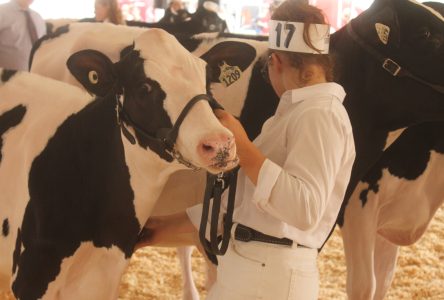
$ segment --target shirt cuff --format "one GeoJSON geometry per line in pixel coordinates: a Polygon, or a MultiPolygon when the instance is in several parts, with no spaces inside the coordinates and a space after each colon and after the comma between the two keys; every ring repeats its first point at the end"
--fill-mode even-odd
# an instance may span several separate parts
{"type": "Polygon", "coordinates": [[[264,209],[268,203],[270,199],[271,192],[282,170],[280,166],[268,159],[266,159],[261,167],[259,173],[256,187],[253,196],[253,201],[259,208],[264,209]]]}
{"type": "Polygon", "coordinates": [[[198,231],[200,227],[201,217],[203,209],[203,204],[197,204],[197,205],[187,208],[186,211],[187,214],[194,227],[195,227],[198,231]]]}

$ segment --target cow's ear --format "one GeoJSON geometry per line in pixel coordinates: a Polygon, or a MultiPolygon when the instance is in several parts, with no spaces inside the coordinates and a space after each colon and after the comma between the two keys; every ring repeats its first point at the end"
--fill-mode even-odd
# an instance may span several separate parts
{"type": "Polygon", "coordinates": [[[70,56],[67,62],[68,68],[72,74],[85,88],[89,92],[95,95],[102,96],[106,96],[115,86],[117,78],[112,61],[105,55],[99,51],[87,49],[79,51],[70,56]]]}
{"type": "Polygon", "coordinates": [[[400,45],[400,27],[396,9],[391,1],[376,0],[371,7],[352,21],[353,29],[370,44],[376,47],[394,49],[398,49],[400,45]]]}
{"type": "Polygon", "coordinates": [[[255,48],[248,44],[243,42],[229,41],[225,41],[215,45],[200,57],[207,62],[210,71],[209,78],[211,82],[219,82],[226,85],[229,85],[241,77],[242,72],[250,66],[256,57],[256,52],[255,48]]]}

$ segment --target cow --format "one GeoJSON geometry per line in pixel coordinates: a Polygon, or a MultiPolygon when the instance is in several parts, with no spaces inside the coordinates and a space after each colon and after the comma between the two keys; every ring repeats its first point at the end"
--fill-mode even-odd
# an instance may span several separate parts
{"type": "MultiPolygon", "coordinates": [[[[343,230],[354,228],[356,234],[343,234],[344,244],[352,246],[344,251],[347,257],[365,247],[368,254],[375,250],[368,244],[359,244],[366,236],[377,237],[379,233],[369,230],[365,220],[377,220],[380,216],[374,212],[366,209],[368,201],[360,201],[360,197],[367,176],[384,156],[391,143],[395,146],[401,129],[410,127],[426,122],[438,122],[444,120],[444,103],[442,94],[435,89],[443,84],[442,77],[444,60],[442,42],[444,31],[442,19],[436,12],[415,1],[405,0],[376,0],[370,8],[351,22],[352,31],[374,50],[365,50],[352,36],[348,26],[331,35],[331,52],[337,56],[339,71],[338,82],[343,85],[347,93],[344,103],[352,122],[357,154],[346,196],[337,222],[343,230]],[[354,215],[361,216],[364,211],[368,211],[368,217],[348,222],[354,215]],[[384,60],[380,61],[369,53],[379,53],[384,60]],[[399,72],[398,65],[402,67],[403,72],[399,72]]],[[[253,76],[260,68],[260,59],[254,66],[250,81],[242,82],[243,86],[231,86],[227,89],[240,88],[244,103],[239,103],[234,107],[226,106],[228,110],[239,116],[246,127],[260,130],[264,117],[272,115],[277,101],[271,93],[260,92],[257,97],[247,99],[249,95],[256,91],[264,91],[267,84],[258,77],[253,76]]],[[[184,207],[196,202],[196,197],[203,189],[198,180],[185,170],[173,175],[174,181],[168,182],[162,194],[156,210],[164,214],[181,209],[176,199],[181,199],[184,207]],[[189,184],[177,186],[176,182],[186,182],[189,184]],[[173,208],[167,204],[176,201],[173,208]]],[[[375,292],[374,278],[382,275],[375,275],[375,268],[360,269],[363,264],[347,259],[348,279],[348,293],[351,298],[366,299],[365,291],[370,290],[371,298],[375,292]],[[351,275],[358,276],[357,280],[352,281],[351,275]]],[[[190,40],[178,38],[187,49],[199,56],[206,51],[201,44],[214,45],[205,38],[200,41],[195,38],[190,40]]],[[[226,90],[221,83],[212,83],[212,90],[217,99],[222,99],[226,90]]],[[[404,181],[399,187],[392,182],[388,186],[395,191],[414,185],[414,182],[404,181]]],[[[413,197],[426,210],[431,203],[413,197]]],[[[375,260],[371,257],[363,257],[358,255],[353,257],[361,257],[370,263],[375,260]]],[[[256,45],[261,49],[268,47],[264,42],[265,46],[256,45]]],[[[174,243],[180,237],[172,237],[174,243]]],[[[401,147],[396,147],[397,151],[403,151],[401,147]]],[[[259,50],[262,55],[267,51],[259,50]]],[[[393,212],[387,211],[387,217],[393,212]]],[[[383,253],[378,257],[385,257],[383,253]]]]}
{"type": "MultiPolygon", "coordinates": [[[[352,25],[357,30],[366,26],[359,19],[370,18],[371,23],[367,25],[382,24],[390,29],[390,36],[386,46],[377,35],[361,32],[361,36],[366,37],[366,42],[387,57],[396,61],[420,79],[390,77],[386,84],[380,86],[378,90],[399,101],[397,114],[393,111],[393,120],[385,125],[390,131],[386,139],[380,141],[383,152],[364,176],[354,176],[356,184],[350,183],[348,196],[339,217],[347,267],[347,294],[350,299],[383,299],[387,292],[394,276],[399,246],[410,245],[416,242],[423,234],[437,210],[443,203],[444,197],[441,176],[444,165],[444,141],[442,116],[443,112],[441,108],[444,100],[442,70],[434,62],[444,60],[444,20],[437,13],[418,3],[411,1],[393,1],[388,8],[384,8],[382,2],[372,7],[352,25]],[[428,110],[429,100],[438,101],[433,106],[437,111],[428,110]],[[403,102],[410,99],[417,101],[419,105],[403,102]],[[427,86],[427,82],[435,84],[437,91],[427,86]],[[399,116],[406,116],[409,123],[402,122],[399,116]],[[394,10],[397,14],[391,15],[394,10]]],[[[332,40],[351,37],[345,28],[334,35],[332,40]]],[[[352,120],[355,131],[359,123],[367,127],[371,121],[352,120]]],[[[343,48],[339,48],[342,58],[349,60],[346,56],[351,54],[345,48],[346,42],[343,48]]],[[[357,79],[343,77],[344,87],[357,79]]],[[[424,3],[436,9],[443,4],[431,3],[424,3]]],[[[374,96],[370,94],[369,99],[386,99],[380,95],[374,96]]],[[[372,129],[366,136],[370,139],[376,130],[372,129]]],[[[363,76],[379,76],[373,72],[363,76]]],[[[370,56],[361,47],[363,55],[370,56]]],[[[373,123],[382,121],[378,116],[373,123]]],[[[352,92],[346,89],[350,98],[352,92]]],[[[346,107],[351,107],[350,103],[345,103],[346,107]]],[[[368,116],[376,116],[380,111],[368,116]]],[[[360,168],[356,165],[355,172],[360,168]]],[[[370,61],[376,58],[370,57],[370,61]]]]}
{"type": "MultiPolygon", "coordinates": [[[[268,47],[267,43],[263,42],[266,38],[249,36],[248,41],[244,35],[208,33],[193,36],[177,34],[176,37],[186,49],[205,60],[212,66],[210,80],[212,93],[225,108],[239,117],[243,123],[250,138],[256,137],[260,131],[262,123],[273,114],[278,102],[278,98],[270,85],[265,84],[261,72],[264,56],[268,47]],[[218,53],[229,53],[231,57],[212,59],[218,57],[218,53]]],[[[82,86],[63,64],[71,53],[89,48],[100,50],[107,54],[113,61],[117,59],[121,50],[136,36],[150,29],[144,28],[118,26],[96,23],[73,23],[38,41],[33,50],[30,66],[31,71],[81,87],[82,86]]],[[[178,171],[173,174],[165,191],[171,190],[180,195],[182,186],[174,183],[177,179],[180,183],[183,177],[193,176],[194,180],[188,183],[188,187],[183,187],[188,199],[197,202],[202,200],[202,192],[201,188],[205,180],[205,172],[186,172],[178,171]]],[[[183,209],[191,204],[184,201],[179,201],[175,204],[168,201],[156,206],[153,213],[159,215],[170,212],[173,208],[183,209]]],[[[184,270],[184,281],[193,285],[183,290],[187,294],[194,290],[193,300],[197,294],[189,269],[184,270]]],[[[179,252],[190,253],[190,248],[180,248],[179,252]]],[[[191,237],[185,237],[183,244],[188,246],[191,237]]],[[[176,196],[162,196],[171,201],[176,196]]],[[[192,244],[198,244],[197,240],[192,244]]],[[[191,298],[186,295],[185,299],[191,298]]]]}
{"type": "Polygon", "coordinates": [[[212,32],[224,32],[229,30],[225,20],[219,17],[218,12],[217,14],[218,5],[204,5],[207,3],[216,3],[209,1],[205,1],[202,6],[201,4],[194,13],[190,14],[190,17],[183,21],[184,22],[170,23],[160,22],[150,23],[139,21],[126,21],[127,26],[133,26],[149,28],[161,28],[172,34],[186,34],[190,35],[194,34],[212,32]]]}
{"type": "MultiPolygon", "coordinates": [[[[196,12],[192,14],[181,22],[176,23],[154,22],[149,22],[130,20],[124,21],[127,26],[147,28],[160,28],[172,34],[178,34],[178,33],[190,35],[201,33],[214,32],[225,32],[229,30],[225,20],[219,17],[217,10],[212,6],[202,5],[197,8],[196,12]]],[[[47,33],[50,34],[56,33],[57,29],[71,23],[80,22],[98,22],[93,18],[85,18],[83,19],[58,19],[46,20],[47,33]]],[[[204,1],[208,3],[212,1],[204,1]]]]}
{"type": "Polygon", "coordinates": [[[72,73],[94,97],[77,87],[32,73],[0,70],[0,218],[2,225],[0,240],[0,287],[4,289],[10,287],[17,299],[115,299],[120,278],[132,255],[139,235],[169,175],[186,167],[203,168],[212,173],[225,172],[237,164],[236,151],[232,134],[220,124],[210,108],[216,104],[207,93],[206,62],[192,55],[181,46],[174,37],[162,30],[152,29],[141,34],[123,49],[120,58],[114,62],[100,51],[88,49],[75,52],[65,62],[72,73]]]}

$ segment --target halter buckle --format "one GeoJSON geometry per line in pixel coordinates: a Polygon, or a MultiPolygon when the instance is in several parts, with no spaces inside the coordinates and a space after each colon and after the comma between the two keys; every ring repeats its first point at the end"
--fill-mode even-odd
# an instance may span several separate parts
{"type": "Polygon", "coordinates": [[[396,62],[389,58],[386,58],[383,63],[382,65],[383,69],[384,69],[388,72],[393,76],[397,76],[398,74],[401,70],[401,68],[396,62]]]}

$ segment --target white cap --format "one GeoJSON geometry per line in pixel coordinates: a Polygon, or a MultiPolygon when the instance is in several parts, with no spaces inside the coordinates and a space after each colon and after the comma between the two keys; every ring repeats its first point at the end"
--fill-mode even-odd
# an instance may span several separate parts
{"type": "Polygon", "coordinates": [[[270,49],[287,51],[300,53],[323,54],[328,54],[329,50],[330,32],[330,26],[326,24],[309,24],[309,38],[312,44],[319,52],[316,51],[306,44],[303,38],[304,23],[273,20],[270,20],[269,25],[269,47],[270,49]]]}

